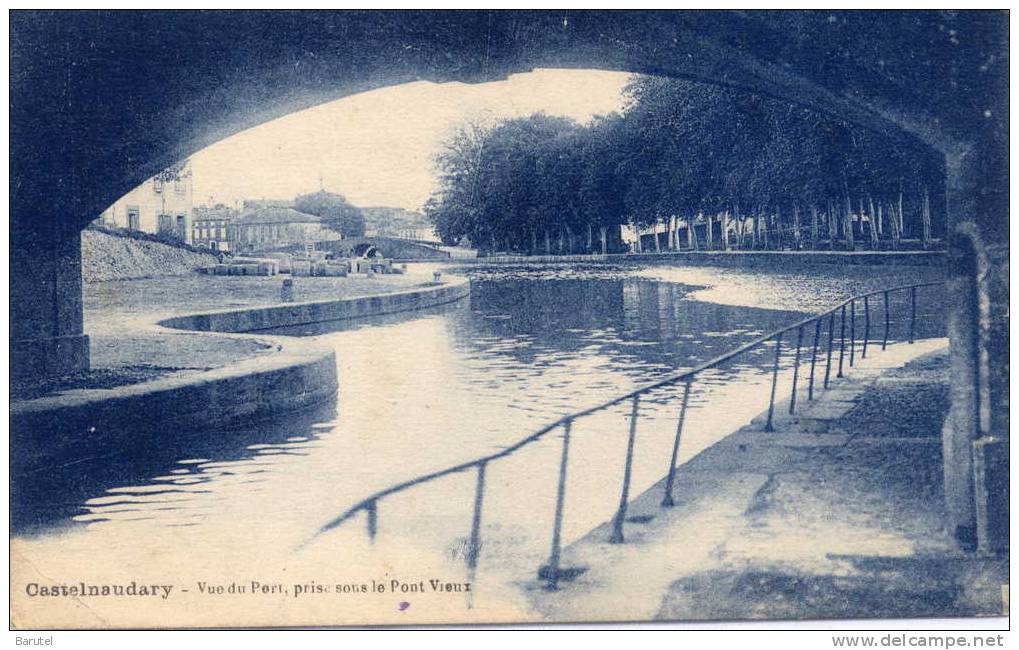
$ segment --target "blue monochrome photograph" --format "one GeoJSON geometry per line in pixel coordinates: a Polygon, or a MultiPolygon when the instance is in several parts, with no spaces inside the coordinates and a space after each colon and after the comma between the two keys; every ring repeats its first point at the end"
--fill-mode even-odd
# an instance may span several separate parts
{"type": "Polygon", "coordinates": [[[21,10],[9,11],[9,597],[12,630],[316,628],[595,624],[797,625],[950,619],[1009,622],[1009,16],[1008,10],[21,10]]]}

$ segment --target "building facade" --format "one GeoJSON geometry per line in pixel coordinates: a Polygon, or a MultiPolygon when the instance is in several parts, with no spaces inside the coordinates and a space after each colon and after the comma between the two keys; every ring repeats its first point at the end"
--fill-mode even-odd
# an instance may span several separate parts
{"type": "Polygon", "coordinates": [[[194,207],[192,213],[191,241],[196,247],[207,248],[216,251],[231,251],[228,234],[229,228],[239,215],[237,210],[223,204],[217,204],[211,207],[194,207]]]}
{"type": "Polygon", "coordinates": [[[101,224],[173,237],[188,243],[192,242],[191,226],[193,193],[192,174],[190,160],[185,161],[168,168],[152,177],[121,198],[105,210],[96,221],[101,224]]]}
{"type": "Polygon", "coordinates": [[[301,212],[289,207],[262,207],[244,212],[228,226],[228,238],[231,251],[237,253],[252,253],[286,247],[296,244],[304,245],[320,241],[337,240],[342,239],[341,234],[323,225],[319,217],[301,212]]]}

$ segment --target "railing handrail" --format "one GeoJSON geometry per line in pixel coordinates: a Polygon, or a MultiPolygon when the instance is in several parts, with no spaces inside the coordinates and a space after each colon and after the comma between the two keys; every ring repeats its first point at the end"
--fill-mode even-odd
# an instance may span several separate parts
{"type": "Polygon", "coordinates": [[[684,381],[690,381],[700,373],[720,365],[790,331],[824,318],[854,302],[871,296],[889,294],[893,292],[945,284],[943,280],[900,285],[854,295],[824,311],[813,314],[792,324],[776,330],[682,372],[672,374],[611,399],[564,416],[542,427],[533,433],[500,451],[407,480],[374,493],[358,502],[320,528],[311,539],[339,526],[360,512],[372,508],[377,501],[415,486],[481,466],[512,454],[521,448],[542,438],[551,431],[579,419],[607,409],[660,388],[684,381]]]}

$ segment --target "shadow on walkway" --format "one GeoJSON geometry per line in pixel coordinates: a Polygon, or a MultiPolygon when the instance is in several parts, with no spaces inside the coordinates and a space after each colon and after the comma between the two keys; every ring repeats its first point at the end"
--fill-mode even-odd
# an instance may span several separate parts
{"type": "Polygon", "coordinates": [[[659,508],[664,485],[657,485],[631,504],[632,524],[626,545],[609,545],[603,526],[565,550],[566,566],[591,568],[557,592],[531,591],[532,604],[545,615],[560,620],[749,620],[994,616],[1002,614],[1002,585],[1008,584],[1008,557],[983,557],[959,551],[943,526],[941,428],[948,411],[948,354],[941,348],[898,367],[886,362],[857,368],[834,389],[796,413],[777,420],[775,432],[769,433],[756,421],[679,467],[672,508],[659,508]]]}

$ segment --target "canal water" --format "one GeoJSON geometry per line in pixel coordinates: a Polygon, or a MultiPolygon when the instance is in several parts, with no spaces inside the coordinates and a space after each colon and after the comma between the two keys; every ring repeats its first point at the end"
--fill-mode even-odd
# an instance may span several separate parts
{"type": "MultiPolygon", "coordinates": [[[[93,566],[152,573],[152,560],[182,580],[199,574],[243,576],[279,572],[304,580],[359,580],[358,568],[377,560],[389,576],[411,565],[463,578],[474,512],[482,513],[477,573],[492,577],[500,584],[530,584],[548,551],[561,459],[561,428],[507,456],[486,463],[482,477],[476,465],[377,500],[374,517],[362,512],[335,526],[336,518],[369,496],[446,468],[502,452],[547,423],[665,376],[695,366],[858,292],[938,278],[937,269],[864,267],[805,273],[649,266],[578,266],[456,269],[471,278],[471,298],[444,307],[356,322],[337,322],[265,332],[273,335],[311,337],[336,349],[340,387],[336,402],[304,413],[237,429],[157,433],[161,444],[109,452],[66,467],[51,467],[20,491],[11,514],[20,550],[42,562],[79,566],[84,556],[93,566]],[[376,535],[374,547],[367,543],[370,528],[376,535]]],[[[571,436],[563,534],[566,544],[611,518],[619,500],[632,404],[628,402],[575,422],[571,436]]],[[[693,388],[680,453],[681,464],[766,408],[775,350],[766,346],[703,374],[693,388]]],[[[682,385],[656,391],[640,404],[630,495],[635,496],[662,478],[667,470],[682,385]]],[[[934,318],[920,317],[918,337],[941,335],[934,318]]],[[[889,335],[892,342],[906,337],[906,322],[896,315],[889,335]]],[[[783,388],[790,382],[788,360],[782,363],[783,388]]],[[[933,314],[935,304],[923,299],[920,313],[933,314]]]]}

